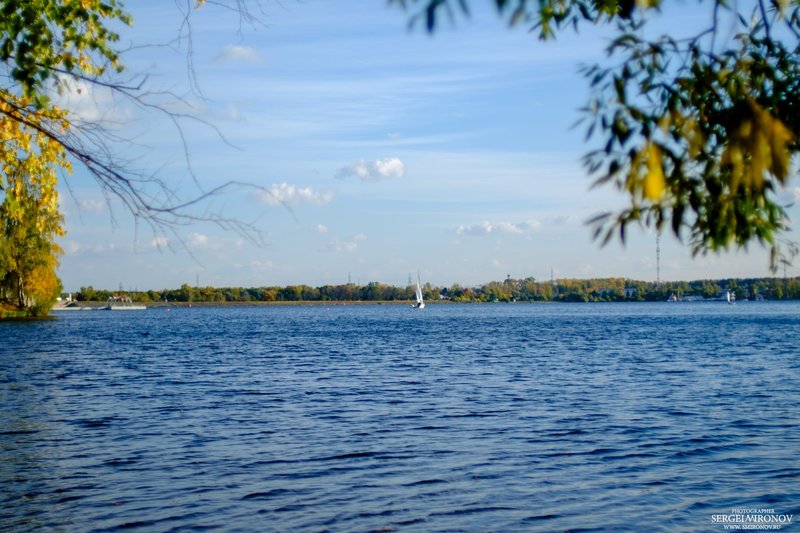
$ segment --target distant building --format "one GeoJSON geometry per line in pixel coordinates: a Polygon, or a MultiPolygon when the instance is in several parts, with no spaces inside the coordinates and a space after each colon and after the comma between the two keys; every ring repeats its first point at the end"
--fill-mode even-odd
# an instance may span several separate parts
{"type": "Polygon", "coordinates": [[[624,289],[625,293],[625,298],[628,299],[634,299],[636,298],[637,290],[635,287],[627,287],[624,289]]]}

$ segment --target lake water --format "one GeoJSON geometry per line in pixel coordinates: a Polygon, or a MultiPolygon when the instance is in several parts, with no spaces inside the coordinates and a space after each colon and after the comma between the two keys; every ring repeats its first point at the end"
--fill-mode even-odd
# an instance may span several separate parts
{"type": "Polygon", "coordinates": [[[431,305],[421,312],[406,306],[264,307],[149,309],[145,311],[63,313],[51,321],[0,323],[0,531],[100,531],[127,528],[144,531],[212,529],[238,531],[724,531],[712,518],[739,508],[796,516],[784,530],[800,531],[800,337],[800,304],[743,302],[733,307],[720,303],[673,304],[431,305]]]}

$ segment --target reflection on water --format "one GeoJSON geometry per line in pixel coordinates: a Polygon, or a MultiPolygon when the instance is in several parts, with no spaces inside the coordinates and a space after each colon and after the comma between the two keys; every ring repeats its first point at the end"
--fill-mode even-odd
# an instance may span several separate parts
{"type": "Polygon", "coordinates": [[[800,432],[797,406],[800,402],[800,306],[793,304],[744,304],[735,307],[718,304],[501,305],[431,306],[420,312],[397,306],[152,309],[135,313],[74,313],[46,322],[0,324],[0,531],[97,530],[139,526],[143,530],[210,528],[250,530],[390,530],[549,531],[570,529],[714,531],[711,516],[738,507],[764,507],[800,516],[800,432]]]}

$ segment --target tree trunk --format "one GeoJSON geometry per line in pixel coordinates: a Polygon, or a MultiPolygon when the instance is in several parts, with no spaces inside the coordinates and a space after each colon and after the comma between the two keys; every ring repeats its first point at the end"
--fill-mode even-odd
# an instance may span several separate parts
{"type": "Polygon", "coordinates": [[[21,276],[17,276],[17,307],[21,310],[26,308],[25,294],[23,288],[24,284],[21,276]]]}

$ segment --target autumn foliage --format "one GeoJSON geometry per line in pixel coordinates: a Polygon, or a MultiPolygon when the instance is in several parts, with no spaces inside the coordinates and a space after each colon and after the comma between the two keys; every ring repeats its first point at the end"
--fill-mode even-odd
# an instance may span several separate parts
{"type": "Polygon", "coordinates": [[[52,104],[48,93],[69,78],[95,82],[107,72],[119,72],[122,68],[114,45],[119,37],[112,29],[115,23],[130,24],[130,19],[116,0],[40,0],[34,1],[0,0],[0,68],[4,81],[0,89],[0,307],[11,307],[33,315],[47,314],[62,288],[56,273],[62,253],[54,238],[64,235],[63,218],[60,212],[57,188],[59,171],[71,171],[68,152],[86,164],[70,138],[71,126],[67,113],[52,104]]]}
{"type": "Polygon", "coordinates": [[[62,253],[54,238],[64,234],[63,217],[59,210],[57,184],[59,169],[70,170],[63,147],[43,131],[43,126],[67,128],[62,112],[56,109],[32,111],[29,99],[19,98],[0,89],[0,197],[3,201],[0,205],[0,301],[21,310],[27,310],[36,315],[46,314],[59,294],[61,285],[55,273],[62,253]]]}

